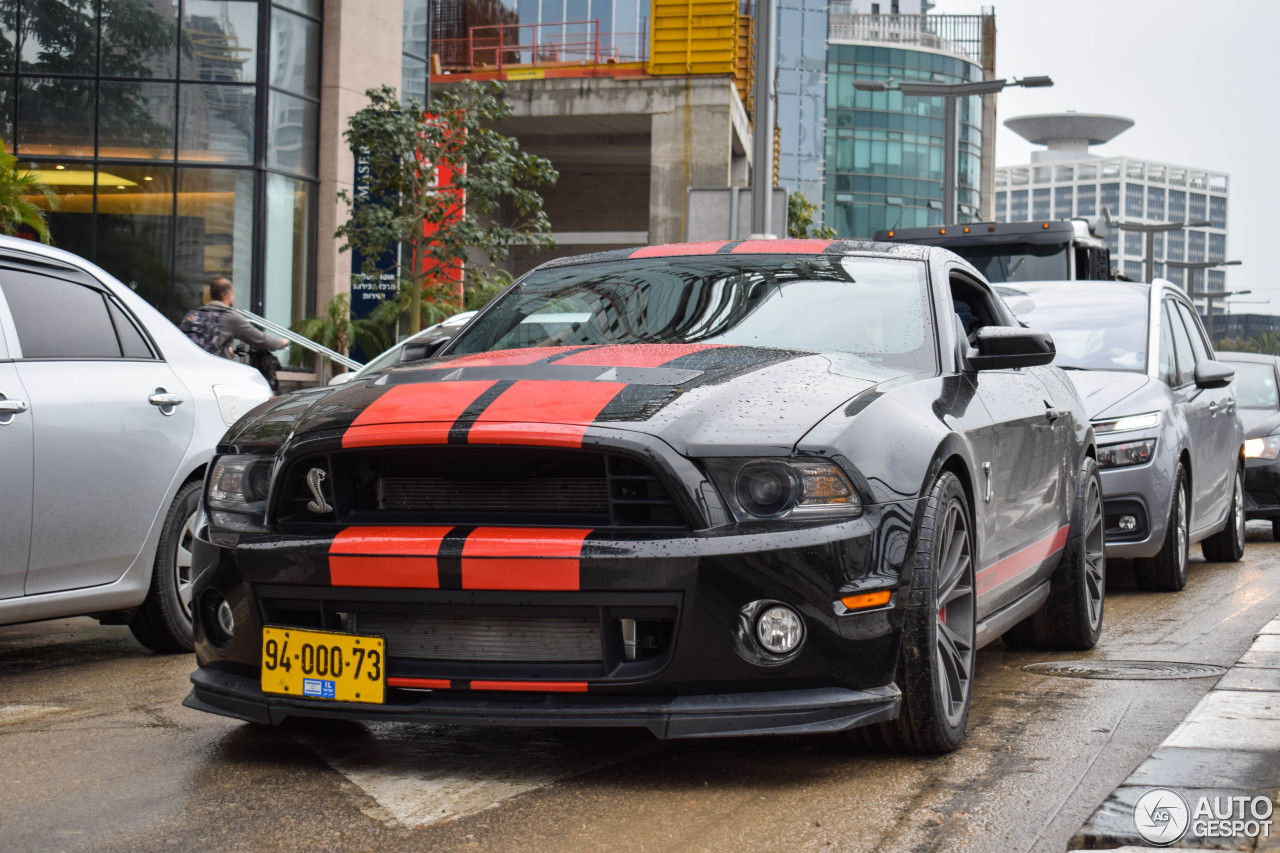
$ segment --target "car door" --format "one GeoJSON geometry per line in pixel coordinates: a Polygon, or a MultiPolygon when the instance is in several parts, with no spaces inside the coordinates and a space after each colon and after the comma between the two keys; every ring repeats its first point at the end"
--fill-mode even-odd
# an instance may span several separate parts
{"type": "Polygon", "coordinates": [[[0,297],[0,599],[22,596],[29,553],[33,475],[33,437],[27,397],[6,344],[7,315],[3,301],[0,297]]]}
{"type": "MultiPolygon", "coordinates": [[[[1232,476],[1237,466],[1242,438],[1237,423],[1235,392],[1231,386],[1211,389],[1200,389],[1193,386],[1198,391],[1197,402],[1202,401],[1208,414],[1204,436],[1206,467],[1198,479],[1205,480],[1206,490],[1202,516],[1193,516],[1192,531],[1201,526],[1215,523],[1225,516],[1232,494],[1232,476]]],[[[1190,306],[1177,299],[1170,301],[1185,328],[1196,364],[1214,359],[1214,355],[1198,319],[1190,306]]]]}
{"type": "Polygon", "coordinates": [[[1173,389],[1174,404],[1183,412],[1188,431],[1187,440],[1191,456],[1191,510],[1189,518],[1190,531],[1195,531],[1212,521],[1211,517],[1221,503],[1216,494],[1224,486],[1219,455],[1214,446],[1218,405],[1213,395],[1206,394],[1194,384],[1195,355],[1190,338],[1172,299],[1164,299],[1161,322],[1167,324],[1173,344],[1176,367],[1173,389]]]}
{"type": "Polygon", "coordinates": [[[137,558],[165,498],[195,429],[190,395],[129,312],[97,282],[72,270],[63,275],[22,267],[0,267],[0,291],[7,303],[16,337],[14,366],[26,394],[33,438],[34,480],[29,561],[23,590],[29,595],[94,586],[117,580],[137,558]]]}
{"type": "MultiPolygon", "coordinates": [[[[1031,368],[979,371],[972,374],[979,399],[989,414],[990,424],[975,431],[975,446],[984,445],[993,448],[990,459],[982,459],[985,494],[979,497],[985,508],[983,526],[988,547],[976,576],[979,594],[987,597],[982,613],[1002,606],[1038,583],[1044,555],[1039,552],[1053,541],[1059,526],[1061,478],[1059,443],[1067,440],[1057,432],[1060,413],[1051,403],[1049,391],[1031,368]]],[[[968,335],[982,325],[1004,325],[1004,318],[988,290],[966,276],[952,274],[952,296],[963,331],[968,335]]]]}

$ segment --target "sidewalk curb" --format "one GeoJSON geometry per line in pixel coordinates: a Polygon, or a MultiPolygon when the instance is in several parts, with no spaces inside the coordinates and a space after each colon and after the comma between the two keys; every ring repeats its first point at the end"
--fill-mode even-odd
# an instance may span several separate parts
{"type": "MultiPolygon", "coordinates": [[[[1182,795],[1193,810],[1200,797],[1265,796],[1274,803],[1280,788],[1280,615],[1261,629],[1249,650],[1222,677],[1169,736],[1094,812],[1070,840],[1069,849],[1153,849],[1138,833],[1133,817],[1135,801],[1152,788],[1168,788],[1182,795]]],[[[1273,836],[1256,839],[1245,836],[1201,839],[1189,830],[1171,849],[1280,850],[1280,838],[1273,836]]],[[[1280,808],[1271,819],[1275,831],[1280,833],[1280,808]]]]}

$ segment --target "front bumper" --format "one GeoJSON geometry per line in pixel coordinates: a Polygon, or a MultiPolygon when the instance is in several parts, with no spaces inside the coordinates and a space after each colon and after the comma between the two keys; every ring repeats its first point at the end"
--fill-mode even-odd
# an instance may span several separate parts
{"type": "Polygon", "coordinates": [[[209,593],[224,595],[233,607],[236,629],[231,642],[220,648],[209,641],[204,608],[196,622],[197,670],[188,706],[251,721],[274,723],[291,716],[508,725],[644,726],[661,737],[838,731],[896,717],[900,698],[894,682],[910,575],[904,569],[912,551],[918,500],[867,506],[863,517],[845,521],[782,526],[757,525],[661,534],[646,531],[602,530],[585,539],[571,586],[556,589],[466,588],[467,577],[491,578],[505,566],[523,572],[534,562],[552,563],[533,539],[518,556],[492,566],[463,565],[461,589],[352,586],[349,565],[330,561],[334,537],[243,536],[230,548],[199,538],[193,552],[197,604],[209,593]],[[263,694],[259,687],[263,624],[338,631],[352,614],[389,613],[408,619],[570,618],[597,622],[603,646],[598,660],[438,659],[388,650],[387,676],[402,681],[448,683],[449,689],[388,686],[386,705],[339,703],[263,694]],[[784,660],[757,654],[744,613],[760,601],[783,602],[802,616],[807,634],[798,652],[784,660]],[[654,625],[655,646],[641,659],[626,659],[617,625],[626,619],[654,625]],[[842,596],[890,590],[889,605],[851,613],[841,602],[842,596]],[[580,685],[574,694],[538,690],[537,683],[580,685]],[[506,682],[521,684],[519,693],[489,686],[506,682]]]}
{"type": "Polygon", "coordinates": [[[1267,519],[1280,517],[1280,460],[1247,459],[1244,489],[1246,519],[1267,519]]]}
{"type": "Polygon", "coordinates": [[[616,696],[568,696],[555,694],[501,698],[434,691],[417,691],[393,704],[376,705],[322,702],[262,695],[256,678],[205,668],[192,674],[193,689],[183,702],[186,707],[257,723],[276,725],[291,717],[467,725],[566,727],[644,727],[662,739],[706,737],[839,732],[898,717],[900,691],[893,685],[865,690],[830,688],[647,698],[616,696]]]}

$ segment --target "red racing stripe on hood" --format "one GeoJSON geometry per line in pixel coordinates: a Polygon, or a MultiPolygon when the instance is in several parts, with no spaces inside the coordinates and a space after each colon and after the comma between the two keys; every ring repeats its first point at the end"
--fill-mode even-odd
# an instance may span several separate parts
{"type": "Polygon", "coordinates": [[[479,527],[468,536],[462,551],[462,588],[466,590],[575,591],[580,589],[580,558],[584,542],[592,529],[517,528],[479,527]]]}
{"type": "Polygon", "coordinates": [[[729,252],[732,254],[821,254],[832,244],[833,240],[809,239],[779,239],[777,240],[749,240],[741,243],[729,252]]]}
{"type": "Polygon", "coordinates": [[[556,361],[557,365],[576,366],[629,367],[656,367],[685,356],[710,349],[726,346],[722,344],[628,344],[595,347],[587,351],[579,352],[556,361]]]}
{"type": "Polygon", "coordinates": [[[404,588],[439,589],[439,575],[437,558],[441,543],[452,527],[391,526],[348,527],[336,536],[329,550],[330,581],[333,586],[352,587],[404,588]]]}
{"type": "Polygon", "coordinates": [[[515,383],[480,414],[469,429],[467,444],[536,444],[546,446],[580,447],[586,430],[608,403],[625,387],[627,383],[557,380],[523,380],[515,383]]]}
{"type": "Polygon", "coordinates": [[[707,255],[714,254],[726,245],[728,241],[714,241],[710,242],[659,245],[640,248],[630,254],[629,259],[653,258],[658,257],[673,257],[685,255],[707,255]]]}
{"type": "Polygon", "coordinates": [[[461,381],[397,385],[373,401],[354,421],[344,434],[342,442],[344,448],[379,446],[395,444],[447,444],[449,430],[466,408],[496,382],[490,381],[460,380],[461,381]]]}
{"type": "Polygon", "coordinates": [[[443,362],[424,366],[433,370],[450,370],[459,367],[499,366],[510,365],[527,365],[577,348],[572,346],[562,346],[558,347],[539,347],[475,353],[455,357],[443,362]]]}

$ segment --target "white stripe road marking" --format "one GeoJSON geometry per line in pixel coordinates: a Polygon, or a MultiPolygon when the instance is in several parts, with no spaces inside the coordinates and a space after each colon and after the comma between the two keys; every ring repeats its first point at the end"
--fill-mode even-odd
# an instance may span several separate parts
{"type": "Polygon", "coordinates": [[[1187,717],[1164,742],[1161,746],[1191,748],[1280,752],[1280,693],[1215,690],[1206,695],[1187,717]]]}
{"type": "Polygon", "coordinates": [[[404,724],[366,724],[367,732],[329,734],[308,732],[293,735],[374,800],[380,809],[364,811],[373,819],[391,819],[409,828],[472,814],[529,791],[659,749],[661,745],[645,733],[619,732],[579,740],[577,736],[516,729],[439,727],[404,724]]]}

